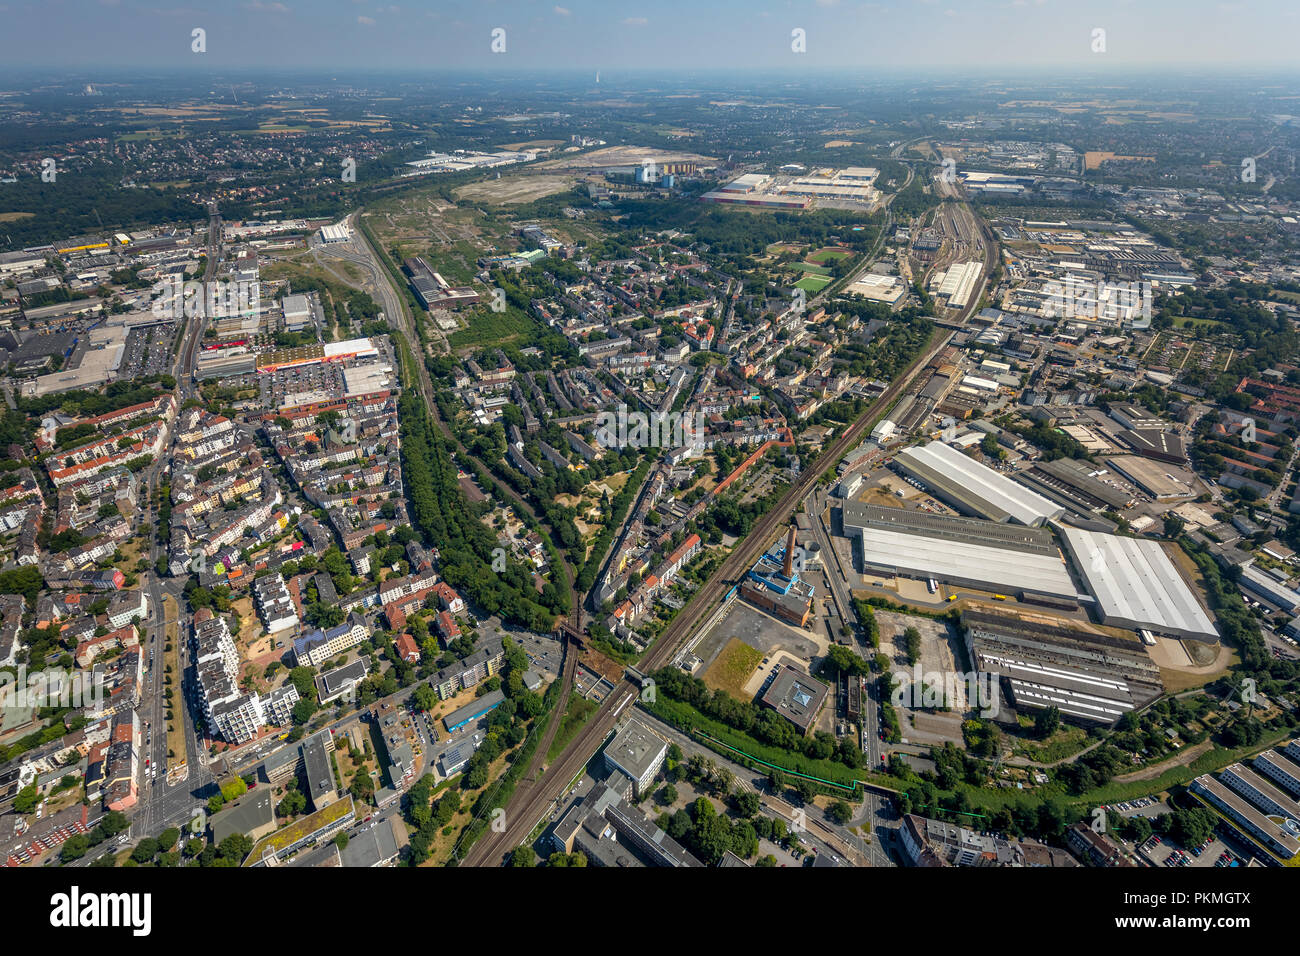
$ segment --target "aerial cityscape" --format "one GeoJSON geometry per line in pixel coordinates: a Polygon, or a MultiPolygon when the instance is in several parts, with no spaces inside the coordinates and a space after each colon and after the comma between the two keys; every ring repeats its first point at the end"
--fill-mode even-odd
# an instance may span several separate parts
{"type": "MultiPolygon", "coordinates": [[[[1263,3],[1249,18],[1207,3],[1200,30],[1162,35],[1125,5],[798,4],[764,15],[744,4],[693,11],[512,3],[424,11],[353,2],[162,9],[121,2],[5,8],[0,120],[0,865],[87,886],[104,870],[178,868],[1118,868],[1132,890],[1174,870],[1223,889],[1229,872],[1300,866],[1300,187],[1294,10],[1263,3]],[[431,30],[449,50],[437,64],[410,58],[431,30]],[[870,46],[844,41],[864,16],[879,29],[870,46]],[[1213,76],[1176,58],[1180,42],[1213,76]]],[[[1201,4],[1155,5],[1151,17],[1185,17],[1201,4]]]]}

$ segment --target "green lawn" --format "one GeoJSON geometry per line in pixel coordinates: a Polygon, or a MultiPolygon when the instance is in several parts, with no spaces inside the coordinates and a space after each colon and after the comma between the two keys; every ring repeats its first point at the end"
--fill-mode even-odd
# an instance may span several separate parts
{"type": "Polygon", "coordinates": [[[449,335],[450,347],[457,349],[464,347],[485,347],[499,345],[522,336],[531,335],[537,331],[537,323],[531,318],[511,308],[502,313],[474,313],[464,317],[469,326],[458,330],[449,335]]]}
{"type": "Polygon", "coordinates": [[[842,258],[847,258],[851,253],[842,249],[829,248],[820,250],[811,254],[806,257],[807,261],[818,264],[822,264],[830,260],[842,258]]]}
{"type": "Polygon", "coordinates": [[[802,279],[795,283],[795,287],[810,292],[818,292],[832,282],[831,278],[825,276],[813,275],[807,275],[802,279]]]}

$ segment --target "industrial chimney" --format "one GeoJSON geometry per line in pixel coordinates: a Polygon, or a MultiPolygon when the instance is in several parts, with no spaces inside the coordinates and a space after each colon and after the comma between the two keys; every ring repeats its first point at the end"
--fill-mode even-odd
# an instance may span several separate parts
{"type": "Polygon", "coordinates": [[[792,524],[789,529],[785,550],[784,561],[784,575],[788,581],[793,578],[793,558],[795,543],[796,530],[794,525],[792,524]]]}

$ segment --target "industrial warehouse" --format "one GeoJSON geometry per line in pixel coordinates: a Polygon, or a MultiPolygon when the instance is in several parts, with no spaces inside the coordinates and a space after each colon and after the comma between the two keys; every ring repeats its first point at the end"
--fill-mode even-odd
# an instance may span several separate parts
{"type": "Polygon", "coordinates": [[[1015,479],[1084,518],[1106,510],[1121,510],[1133,504],[1132,497],[1115,486],[1102,481],[1098,475],[1105,473],[1070,457],[1036,462],[1029,468],[1018,473],[1015,479]]]}
{"type": "Polygon", "coordinates": [[[1159,671],[1138,641],[1111,636],[1085,624],[1043,614],[987,608],[965,610],[960,617],[971,661],[979,672],[999,676],[1013,706],[1022,710],[1056,707],[1063,716],[1080,722],[1110,725],[1125,713],[1143,707],[1164,691],[1159,671]]]}
{"type": "Polygon", "coordinates": [[[815,170],[806,176],[768,175],[757,173],[744,174],[715,190],[702,194],[701,199],[706,202],[731,203],[780,209],[809,209],[815,203],[820,207],[850,208],[873,207],[880,200],[880,194],[873,184],[880,172],[876,169],[869,167],[850,167],[842,169],[827,168],[815,170]]]}
{"type": "Polygon", "coordinates": [[[1078,595],[1051,531],[940,515],[848,501],[842,505],[842,528],[847,536],[861,539],[863,568],[893,575],[937,579],[949,584],[1020,595],[1042,595],[1074,601],[1078,595]]]}
{"type": "Polygon", "coordinates": [[[961,512],[999,522],[1014,521],[1027,526],[1038,526],[1049,520],[1059,518],[1066,509],[984,465],[944,442],[933,441],[925,445],[909,447],[899,451],[894,464],[905,476],[921,483],[936,495],[961,512]]]}
{"type": "Polygon", "coordinates": [[[1102,623],[1138,630],[1146,629],[1159,634],[1217,643],[1219,635],[1197,598],[1159,542],[1132,538],[1066,527],[1062,531],[1066,546],[1089,591],[1096,599],[1096,611],[1102,623]]]}

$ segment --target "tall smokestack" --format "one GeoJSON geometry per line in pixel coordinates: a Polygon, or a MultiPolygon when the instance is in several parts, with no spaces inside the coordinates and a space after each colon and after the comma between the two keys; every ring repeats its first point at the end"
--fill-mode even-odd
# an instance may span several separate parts
{"type": "Polygon", "coordinates": [[[795,545],[796,528],[792,523],[789,530],[785,549],[784,564],[784,574],[787,579],[793,578],[793,556],[795,545]]]}

